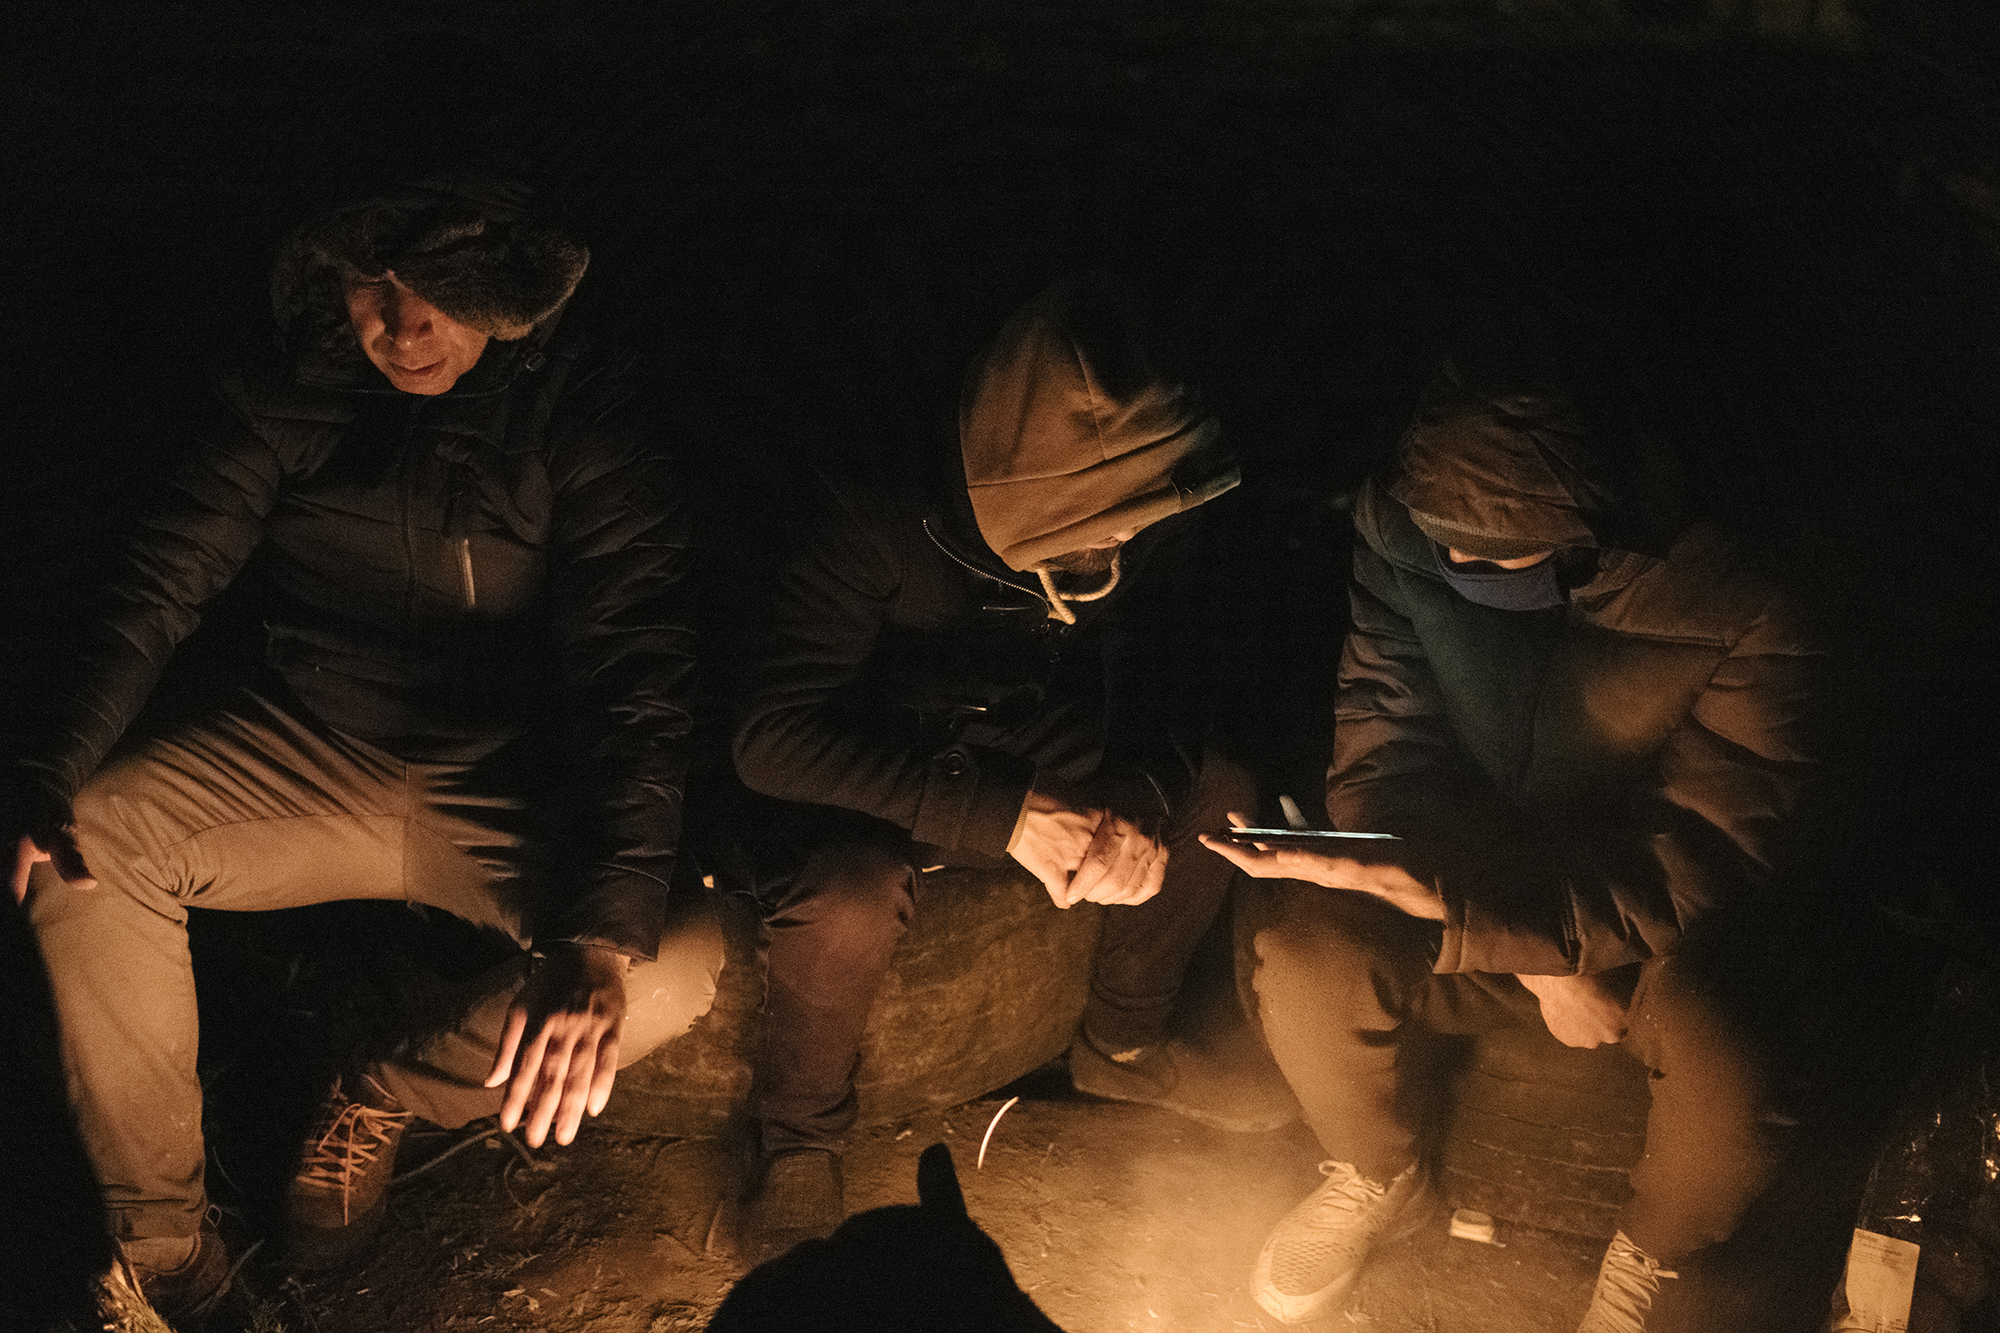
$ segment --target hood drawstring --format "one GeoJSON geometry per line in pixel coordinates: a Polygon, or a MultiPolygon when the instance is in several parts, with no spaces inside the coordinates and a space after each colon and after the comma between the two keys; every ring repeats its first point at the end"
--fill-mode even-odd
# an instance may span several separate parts
{"type": "Polygon", "coordinates": [[[1122,548],[1114,552],[1107,579],[1101,587],[1085,593],[1063,594],[1056,589],[1052,572],[1045,561],[1032,566],[1040,580],[1050,606],[1049,616],[1067,625],[1077,624],[1077,617],[1068,604],[1092,602],[1108,596],[1116,587],[1120,579],[1122,548]]]}

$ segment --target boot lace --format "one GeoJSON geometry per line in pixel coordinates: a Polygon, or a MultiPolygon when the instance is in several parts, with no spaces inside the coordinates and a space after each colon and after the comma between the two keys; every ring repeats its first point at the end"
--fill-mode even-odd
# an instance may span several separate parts
{"type": "Polygon", "coordinates": [[[336,1087],[328,1108],[328,1115],[307,1150],[299,1172],[299,1181],[340,1194],[343,1221],[351,1221],[350,1210],[355,1184],[376,1164],[385,1148],[396,1142],[415,1114],[410,1111],[387,1111],[349,1098],[336,1087]]]}

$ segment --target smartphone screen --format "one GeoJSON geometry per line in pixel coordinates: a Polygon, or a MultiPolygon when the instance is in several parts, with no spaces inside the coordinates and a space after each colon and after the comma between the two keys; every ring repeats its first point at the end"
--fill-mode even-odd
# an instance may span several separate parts
{"type": "Polygon", "coordinates": [[[1260,844],[1267,847],[1316,848],[1326,849],[1342,840],[1397,840],[1395,835],[1377,833],[1261,828],[1228,828],[1214,835],[1219,840],[1238,845],[1260,844]]]}

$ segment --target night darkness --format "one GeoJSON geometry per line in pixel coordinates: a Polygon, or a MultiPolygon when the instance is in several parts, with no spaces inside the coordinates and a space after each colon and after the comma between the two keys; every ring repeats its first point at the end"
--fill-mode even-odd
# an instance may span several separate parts
{"type": "MultiPolygon", "coordinates": [[[[2000,104],[1977,7],[1875,5],[1855,44],[1819,44],[1698,20],[1696,5],[1645,3],[1524,7],[1504,23],[1485,6],[993,0],[281,6],[222,3],[9,7],[0,32],[9,417],[0,482],[9,645],[0,667],[8,723],[58,664],[36,652],[78,609],[95,560],[171,454],[183,406],[208,374],[266,339],[265,264],[289,222],[377,185],[464,163],[527,172],[595,253],[575,316],[643,346],[661,370],[675,440],[708,493],[716,570],[753,581],[803,463],[853,451],[915,460],[951,438],[960,369],[1014,305],[1064,270],[1109,265],[1144,284],[1245,460],[1227,569],[1248,644],[1224,682],[1239,748],[1277,789],[1308,791],[1324,761],[1333,659],[1343,625],[1344,496],[1385,455],[1438,355],[1475,329],[1557,344],[1681,446],[1704,506],[1806,595],[1836,644],[1839,792],[1820,862],[1839,912],[1864,921],[1871,886],[1945,887],[1975,924],[2000,920],[1992,904],[2000,554],[1994,438],[2000,410],[2000,104]]],[[[220,608],[176,673],[176,688],[197,691],[256,628],[247,595],[220,608]]],[[[22,1138],[50,1142],[46,1082],[12,1078],[5,1113],[22,1138]]],[[[45,1197],[7,1225],[65,1235],[45,1197]]],[[[9,981],[21,1025],[32,1022],[33,988],[9,981]]]]}

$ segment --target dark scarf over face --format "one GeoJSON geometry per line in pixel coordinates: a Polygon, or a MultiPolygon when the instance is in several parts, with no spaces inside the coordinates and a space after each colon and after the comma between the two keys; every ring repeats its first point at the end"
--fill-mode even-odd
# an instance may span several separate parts
{"type": "Polygon", "coordinates": [[[1530,566],[1510,570],[1483,559],[1462,563],[1453,561],[1445,549],[1434,541],[1430,543],[1437,570],[1457,594],[1476,604],[1511,611],[1535,611],[1565,605],[1569,593],[1561,576],[1559,559],[1554,553],[1530,566]]]}

